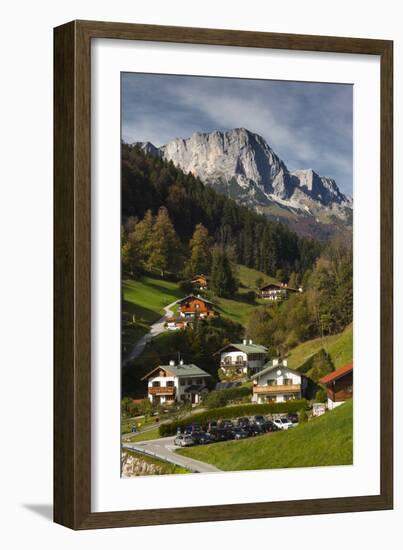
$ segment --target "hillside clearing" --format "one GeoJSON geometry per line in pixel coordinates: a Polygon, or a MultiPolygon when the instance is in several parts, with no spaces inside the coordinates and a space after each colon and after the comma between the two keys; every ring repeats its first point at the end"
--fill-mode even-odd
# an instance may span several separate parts
{"type": "Polygon", "coordinates": [[[256,280],[262,279],[263,285],[266,284],[273,283],[278,284],[278,281],[272,277],[262,272],[252,268],[247,267],[243,265],[237,264],[236,269],[238,278],[241,284],[250,289],[257,289],[256,284],[256,280]]]}
{"type": "Polygon", "coordinates": [[[135,316],[136,323],[141,323],[148,326],[159,320],[163,314],[163,308],[173,302],[181,298],[183,294],[178,287],[177,283],[163,279],[149,276],[143,276],[137,280],[127,280],[123,281],[123,313],[135,316]]]}
{"type": "Polygon", "coordinates": [[[297,369],[312,355],[317,352],[322,348],[329,353],[333,363],[336,369],[348,363],[353,361],[353,327],[351,323],[344,331],[338,334],[321,338],[317,338],[303,343],[292,349],[287,357],[289,367],[293,369],[297,369]]]}
{"type": "Polygon", "coordinates": [[[285,468],[309,467],[353,464],[353,404],[352,400],[320,417],[286,431],[269,434],[241,441],[231,441],[203,446],[181,449],[177,452],[182,455],[212,464],[218,468],[227,471],[285,468]]]}

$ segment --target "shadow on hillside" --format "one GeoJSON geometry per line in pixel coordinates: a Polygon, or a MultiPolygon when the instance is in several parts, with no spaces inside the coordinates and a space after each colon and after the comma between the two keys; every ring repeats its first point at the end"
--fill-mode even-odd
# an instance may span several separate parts
{"type": "Polygon", "coordinates": [[[163,315],[158,313],[150,309],[146,308],[125,300],[123,300],[122,315],[127,315],[131,316],[135,315],[135,319],[137,323],[144,323],[151,324],[159,320],[163,315]]]}
{"type": "Polygon", "coordinates": [[[151,287],[159,292],[163,294],[168,294],[173,296],[174,297],[180,298],[184,296],[183,292],[179,289],[175,289],[175,288],[167,290],[168,289],[161,284],[156,283],[158,282],[147,282],[147,286],[151,287]]]}

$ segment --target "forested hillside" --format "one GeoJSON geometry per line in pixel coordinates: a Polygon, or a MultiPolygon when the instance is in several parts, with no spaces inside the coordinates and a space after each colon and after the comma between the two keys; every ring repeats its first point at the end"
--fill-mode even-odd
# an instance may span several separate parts
{"type": "MultiPolygon", "coordinates": [[[[197,225],[203,225],[210,240],[209,246],[218,245],[225,249],[233,261],[258,270],[271,276],[286,280],[295,272],[301,278],[307,270],[311,269],[320,253],[322,245],[315,241],[299,237],[282,224],[270,221],[255,212],[216,192],[191,174],[185,174],[171,163],[143,152],[140,148],[122,144],[122,214],[124,223],[123,238],[123,253],[128,265],[140,265],[145,251],[149,268],[177,271],[184,268],[189,252],[189,242],[194,234],[197,225]],[[134,230],[135,224],[143,220],[149,229],[153,223],[153,242],[149,242],[149,255],[141,246],[139,250],[127,236],[134,230]],[[153,220],[163,205],[168,214],[153,220]]],[[[140,238],[136,241],[146,245],[140,238]]]]}

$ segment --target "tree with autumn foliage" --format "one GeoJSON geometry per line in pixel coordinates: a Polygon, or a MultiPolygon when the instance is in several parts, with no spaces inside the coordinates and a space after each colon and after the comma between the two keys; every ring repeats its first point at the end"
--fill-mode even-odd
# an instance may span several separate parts
{"type": "Polygon", "coordinates": [[[192,277],[198,274],[209,274],[211,269],[212,253],[211,255],[212,240],[209,235],[208,231],[203,224],[199,223],[195,228],[193,235],[189,243],[190,257],[187,266],[187,271],[189,276],[192,277]]]}

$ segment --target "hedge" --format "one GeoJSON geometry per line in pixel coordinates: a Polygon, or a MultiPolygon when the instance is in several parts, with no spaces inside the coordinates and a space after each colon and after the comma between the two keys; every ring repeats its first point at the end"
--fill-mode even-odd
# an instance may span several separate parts
{"type": "Polygon", "coordinates": [[[218,395],[222,396],[226,403],[240,399],[244,397],[252,395],[252,386],[239,386],[241,387],[236,387],[214,390],[207,395],[212,396],[218,395]]]}
{"type": "Polygon", "coordinates": [[[213,409],[189,416],[178,421],[159,425],[159,432],[162,437],[176,434],[178,428],[182,428],[191,424],[206,424],[211,420],[227,419],[245,416],[284,413],[295,413],[308,408],[308,403],[306,399],[295,400],[277,403],[253,404],[249,404],[234,406],[230,406],[213,409]]]}

